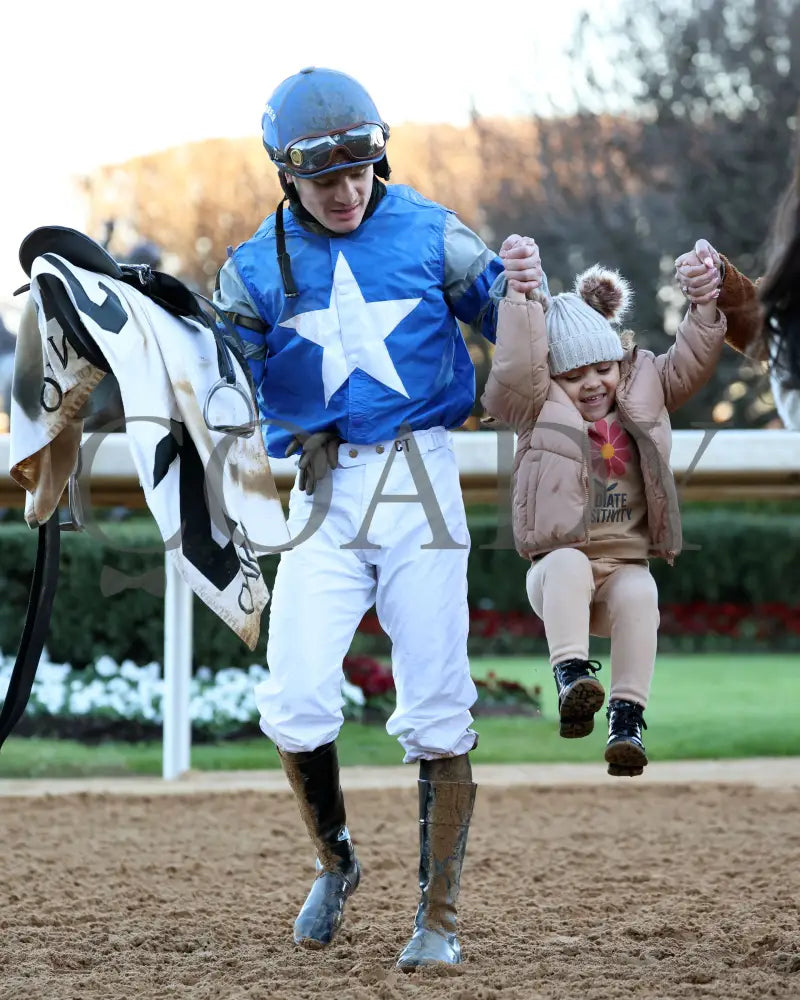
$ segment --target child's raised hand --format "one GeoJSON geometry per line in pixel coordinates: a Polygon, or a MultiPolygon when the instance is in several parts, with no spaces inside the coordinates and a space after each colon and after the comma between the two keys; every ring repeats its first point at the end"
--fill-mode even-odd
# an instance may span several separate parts
{"type": "Polygon", "coordinates": [[[708,241],[702,238],[696,241],[694,249],[678,257],[675,261],[675,276],[684,294],[693,303],[697,305],[709,304],[717,299],[720,293],[721,277],[721,259],[718,253],[708,241]]]}
{"type": "Polygon", "coordinates": [[[503,261],[506,276],[508,280],[509,287],[524,294],[534,290],[540,286],[543,272],[538,247],[533,238],[511,234],[504,241],[498,254],[503,261]]]}

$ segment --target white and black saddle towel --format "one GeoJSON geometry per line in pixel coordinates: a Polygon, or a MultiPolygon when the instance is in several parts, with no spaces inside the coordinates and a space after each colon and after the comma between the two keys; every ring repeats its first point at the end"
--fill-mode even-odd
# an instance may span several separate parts
{"type": "MultiPolygon", "coordinates": [[[[125,415],[127,438],[147,503],[167,549],[190,588],[253,649],[259,637],[261,614],[270,598],[256,556],[285,546],[290,539],[258,425],[248,437],[208,428],[203,408],[220,376],[214,331],[195,319],[173,315],[129,283],[76,266],[57,254],[46,252],[32,261],[30,291],[18,334],[11,415],[11,475],[27,492],[25,516],[30,527],[40,526],[54,513],[76,463],[83,432],[82,408],[92,390],[105,375],[75,344],[95,343],[118,382],[125,415]]],[[[214,427],[246,425],[250,419],[248,382],[237,358],[230,356],[240,392],[227,386],[214,393],[209,405],[208,422],[214,427]]],[[[83,454],[90,461],[94,446],[91,435],[84,442],[83,454]]]]}

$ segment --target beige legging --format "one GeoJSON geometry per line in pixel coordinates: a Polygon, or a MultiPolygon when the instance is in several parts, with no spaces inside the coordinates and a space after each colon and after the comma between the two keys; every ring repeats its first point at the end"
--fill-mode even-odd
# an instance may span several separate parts
{"type": "Polygon", "coordinates": [[[611,638],[611,683],[609,697],[630,700],[646,706],[654,669],[659,621],[657,588],[646,561],[626,561],[607,558],[590,559],[578,549],[556,549],[533,564],[527,574],[527,593],[533,610],[543,620],[552,664],[572,658],[588,659],[589,634],[611,638]]]}

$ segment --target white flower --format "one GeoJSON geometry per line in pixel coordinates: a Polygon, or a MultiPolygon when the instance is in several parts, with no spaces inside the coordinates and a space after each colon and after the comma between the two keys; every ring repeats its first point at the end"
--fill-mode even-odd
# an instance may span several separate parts
{"type": "Polygon", "coordinates": [[[121,666],[119,673],[124,679],[133,682],[138,683],[140,678],[141,670],[136,664],[129,660],[125,660],[121,666]]]}
{"type": "MultiPolygon", "coordinates": [[[[110,656],[101,656],[90,669],[77,671],[68,664],[55,664],[43,655],[32,689],[29,708],[30,715],[66,716],[71,715],[88,717],[103,715],[109,718],[142,721],[157,725],[162,724],[165,683],[161,675],[161,665],[153,662],[141,668],[129,659],[118,665],[110,656]]],[[[252,687],[270,675],[263,664],[252,664],[245,669],[225,668],[215,674],[207,667],[201,667],[190,681],[190,715],[193,721],[212,732],[230,729],[256,720],[257,714],[252,697],[252,687]]],[[[13,660],[0,656],[0,695],[5,696],[13,667],[13,660]]],[[[346,700],[363,705],[363,692],[353,685],[345,684],[343,690],[346,700]]]]}
{"type": "Polygon", "coordinates": [[[44,710],[47,714],[56,715],[60,713],[64,706],[66,692],[63,682],[41,681],[37,678],[31,691],[31,701],[35,707],[44,710]]]}
{"type": "Polygon", "coordinates": [[[141,668],[140,674],[142,678],[146,678],[152,680],[158,680],[161,676],[161,665],[156,662],[152,662],[141,668]]]}
{"type": "Polygon", "coordinates": [[[91,699],[86,690],[73,690],[70,696],[68,704],[68,710],[70,714],[80,715],[84,715],[88,714],[91,707],[91,699]]]}
{"type": "Polygon", "coordinates": [[[48,662],[41,662],[37,668],[36,679],[37,682],[52,683],[62,683],[66,678],[72,669],[69,664],[55,664],[48,662]]]}
{"type": "Polygon", "coordinates": [[[119,667],[115,661],[109,656],[103,655],[97,661],[94,667],[96,673],[103,677],[110,677],[119,673],[119,667]]]}
{"type": "Polygon", "coordinates": [[[144,720],[158,724],[163,723],[163,681],[146,676],[142,679],[137,692],[137,706],[138,712],[144,720]]]}

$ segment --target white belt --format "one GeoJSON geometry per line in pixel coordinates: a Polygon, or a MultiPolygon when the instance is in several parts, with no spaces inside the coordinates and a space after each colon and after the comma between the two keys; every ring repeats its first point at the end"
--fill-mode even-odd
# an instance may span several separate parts
{"type": "Polygon", "coordinates": [[[443,427],[435,427],[429,429],[410,432],[404,436],[375,443],[365,444],[344,442],[339,446],[338,455],[339,467],[354,466],[377,461],[386,461],[390,451],[408,453],[412,446],[411,441],[412,437],[416,449],[422,454],[450,444],[450,433],[443,427]]]}

